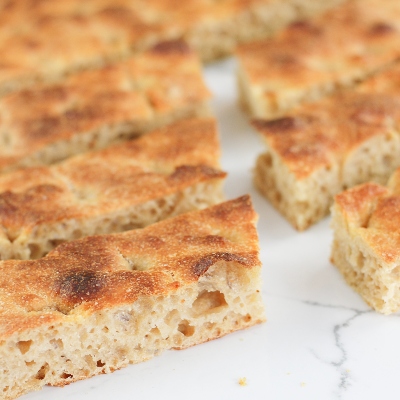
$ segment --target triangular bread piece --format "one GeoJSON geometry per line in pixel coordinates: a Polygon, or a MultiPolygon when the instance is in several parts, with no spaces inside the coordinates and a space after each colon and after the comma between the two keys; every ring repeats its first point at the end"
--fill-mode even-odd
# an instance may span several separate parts
{"type": "Polygon", "coordinates": [[[0,389],[4,399],[11,399],[47,384],[60,386],[98,374],[111,372],[129,364],[146,360],[166,349],[176,348],[180,349],[220,337],[234,331],[252,326],[265,320],[260,290],[260,262],[258,256],[258,239],[255,225],[256,217],[248,195],[200,211],[196,211],[163,221],[140,230],[111,235],[95,236],[63,244],[40,260],[25,261],[11,260],[0,262],[0,389]]]}

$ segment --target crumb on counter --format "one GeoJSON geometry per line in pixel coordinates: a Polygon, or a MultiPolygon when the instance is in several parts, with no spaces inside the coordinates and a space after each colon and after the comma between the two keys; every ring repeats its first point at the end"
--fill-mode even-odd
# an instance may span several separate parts
{"type": "Polygon", "coordinates": [[[243,377],[239,379],[238,382],[240,386],[247,386],[247,378],[245,377],[243,377]]]}

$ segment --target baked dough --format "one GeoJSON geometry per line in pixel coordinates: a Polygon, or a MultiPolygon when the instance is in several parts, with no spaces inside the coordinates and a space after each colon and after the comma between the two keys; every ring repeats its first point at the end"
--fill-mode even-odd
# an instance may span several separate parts
{"type": "Polygon", "coordinates": [[[40,260],[26,261],[9,260],[0,262],[0,381],[1,398],[7,400],[40,388],[46,384],[60,386],[98,374],[112,372],[129,364],[146,360],[166,349],[181,349],[217,338],[234,331],[252,326],[265,320],[260,290],[260,262],[258,256],[258,239],[255,225],[256,215],[247,196],[208,208],[166,220],[143,229],[112,235],[95,236],[63,244],[40,260]]]}
{"type": "Polygon", "coordinates": [[[262,135],[268,150],[258,158],[254,176],[255,184],[261,192],[292,224],[297,230],[303,230],[327,215],[335,194],[345,189],[367,181],[385,183],[393,171],[400,166],[400,66],[395,66],[367,80],[357,87],[331,97],[299,107],[288,116],[273,120],[257,120],[253,123],[262,135]]]}
{"type": "Polygon", "coordinates": [[[348,190],[336,196],[332,211],[332,225],[334,232],[331,260],[337,266],[349,285],[358,292],[367,303],[377,311],[386,314],[397,312],[400,308],[400,281],[399,277],[400,243],[400,168],[392,176],[387,187],[373,183],[367,183],[348,190]]]}
{"type": "Polygon", "coordinates": [[[239,83],[241,102],[253,117],[262,118],[276,118],[282,116],[299,104],[316,100],[341,88],[351,86],[392,63],[400,58],[400,2],[396,0],[351,0],[315,18],[296,22],[292,24],[280,34],[273,38],[242,45],[237,51],[239,62],[239,83]]]}
{"type": "Polygon", "coordinates": [[[42,0],[38,1],[26,0],[8,0],[0,3],[0,94],[48,79],[56,79],[65,74],[84,68],[92,68],[108,62],[112,62],[147,48],[161,41],[184,38],[193,48],[198,50],[203,60],[211,60],[230,53],[238,42],[244,41],[270,35],[294,19],[317,13],[344,0],[212,0],[189,0],[183,1],[163,0],[87,0],[83,2],[79,0],[42,0]]]}
{"type": "Polygon", "coordinates": [[[216,121],[211,118],[180,121],[136,139],[105,149],[79,155],[48,167],[32,167],[0,176],[0,259],[14,258],[19,259],[39,258],[62,242],[93,234],[112,233],[145,226],[180,213],[218,203],[223,199],[222,185],[225,174],[219,170],[220,149],[216,121]]]}
{"type": "Polygon", "coordinates": [[[44,164],[49,164],[91,149],[104,148],[113,142],[135,136],[185,117],[209,115],[208,101],[210,94],[204,83],[200,64],[197,56],[182,41],[162,43],[134,58],[106,67],[74,74],[52,85],[40,85],[29,89],[16,92],[0,99],[0,173],[21,167],[44,164]]]}

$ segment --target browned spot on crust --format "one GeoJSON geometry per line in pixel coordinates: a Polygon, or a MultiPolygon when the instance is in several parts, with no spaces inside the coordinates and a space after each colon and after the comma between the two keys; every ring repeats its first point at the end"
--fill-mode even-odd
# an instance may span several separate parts
{"type": "Polygon", "coordinates": [[[198,177],[199,173],[203,174],[208,177],[223,177],[227,174],[208,166],[203,165],[193,166],[182,165],[176,168],[176,170],[168,177],[172,181],[185,181],[193,177],[198,177]]]}
{"type": "Polygon", "coordinates": [[[90,270],[78,269],[68,271],[68,273],[55,282],[55,291],[68,303],[75,304],[84,301],[88,301],[93,299],[98,296],[107,281],[105,274],[90,270]]]}
{"type": "Polygon", "coordinates": [[[321,28],[312,24],[311,21],[305,20],[300,20],[294,22],[290,24],[288,28],[291,30],[296,30],[294,31],[309,33],[314,35],[318,35],[322,33],[323,31],[321,28]]]}
{"type": "Polygon", "coordinates": [[[257,129],[262,130],[266,130],[270,133],[277,134],[291,132],[291,131],[303,128],[305,126],[305,122],[299,117],[284,117],[279,119],[271,120],[264,120],[260,119],[252,121],[252,125],[257,129]]]}
{"type": "Polygon", "coordinates": [[[192,245],[200,244],[201,245],[206,245],[213,246],[211,245],[221,246],[226,244],[227,243],[227,239],[221,236],[215,235],[208,235],[203,237],[193,236],[185,236],[183,239],[184,242],[189,244],[192,245]]]}
{"type": "Polygon", "coordinates": [[[218,261],[223,260],[229,262],[234,261],[244,265],[248,264],[248,260],[236,254],[229,253],[223,252],[214,253],[206,256],[202,258],[192,267],[192,271],[195,276],[199,277],[207,271],[209,267],[218,261]]]}
{"type": "Polygon", "coordinates": [[[27,121],[25,125],[26,125],[26,130],[30,138],[37,139],[49,137],[56,133],[61,125],[60,118],[56,117],[52,117],[48,116],[49,117],[43,117],[39,120],[27,121]]]}
{"type": "Polygon", "coordinates": [[[396,30],[396,28],[391,25],[384,22],[379,22],[381,23],[377,23],[372,26],[369,31],[370,35],[375,36],[380,36],[390,34],[395,32],[396,30]]]}
{"type": "Polygon", "coordinates": [[[182,40],[172,40],[170,41],[164,41],[159,43],[154,46],[153,45],[152,51],[159,54],[167,54],[171,53],[182,54],[188,54],[191,52],[190,48],[187,43],[182,40]]]}

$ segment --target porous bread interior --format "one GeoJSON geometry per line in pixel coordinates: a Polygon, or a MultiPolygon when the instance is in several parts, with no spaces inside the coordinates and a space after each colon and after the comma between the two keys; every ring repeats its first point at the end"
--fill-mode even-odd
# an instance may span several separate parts
{"type": "Polygon", "coordinates": [[[334,238],[331,251],[331,261],[337,267],[344,277],[347,283],[372,307],[377,311],[385,314],[389,314],[400,310],[400,281],[398,277],[400,266],[395,263],[387,264],[373,253],[367,244],[362,239],[356,231],[366,229],[362,226],[356,227],[350,227],[345,218],[336,205],[332,206],[332,220],[331,225],[334,232],[334,238]]]}
{"type": "Polygon", "coordinates": [[[297,230],[301,231],[306,229],[320,219],[327,215],[332,202],[333,196],[340,190],[339,173],[338,166],[318,170],[307,179],[297,180],[277,154],[270,149],[267,153],[263,154],[258,157],[254,173],[254,184],[258,189],[272,204],[297,230]]]}
{"type": "Polygon", "coordinates": [[[1,343],[0,350],[0,389],[4,400],[13,399],[32,390],[38,390],[47,384],[61,386],[102,373],[109,373],[133,363],[137,363],[149,359],[167,349],[181,349],[214,339],[236,330],[245,328],[264,321],[264,310],[260,293],[260,283],[259,268],[250,269],[241,267],[234,262],[219,261],[209,268],[208,272],[195,283],[181,287],[171,294],[163,296],[142,297],[132,304],[126,304],[110,309],[87,314],[79,312],[79,307],[74,309],[63,317],[62,322],[42,326],[32,331],[27,330],[14,335],[1,343]]]}
{"type": "Polygon", "coordinates": [[[96,150],[105,148],[112,144],[136,137],[179,120],[194,117],[206,117],[211,115],[209,104],[205,102],[198,103],[194,102],[179,110],[166,114],[160,114],[148,121],[134,122],[125,121],[122,123],[101,127],[92,131],[84,132],[80,132],[67,139],[54,142],[49,145],[43,147],[38,151],[0,170],[0,173],[10,172],[19,168],[41,165],[49,165],[63,160],[74,155],[80,154],[90,150],[96,150]]]}
{"type": "Polygon", "coordinates": [[[42,257],[61,243],[91,235],[121,232],[144,227],[167,218],[193,210],[205,208],[223,201],[222,179],[212,179],[205,182],[200,182],[183,190],[164,197],[152,200],[110,213],[83,220],[70,219],[54,224],[38,225],[34,228],[22,233],[14,240],[10,240],[5,234],[0,231],[0,244],[1,250],[0,259],[36,259],[42,257]]]}
{"type": "Polygon", "coordinates": [[[317,169],[306,177],[298,178],[287,167],[280,156],[267,144],[267,152],[259,156],[254,173],[254,181],[256,186],[260,191],[274,206],[297,230],[303,231],[329,214],[329,210],[333,202],[334,195],[358,184],[371,181],[382,184],[386,183],[393,171],[400,166],[400,133],[392,130],[370,138],[352,151],[344,158],[341,154],[337,158],[336,162],[317,169]]]}

